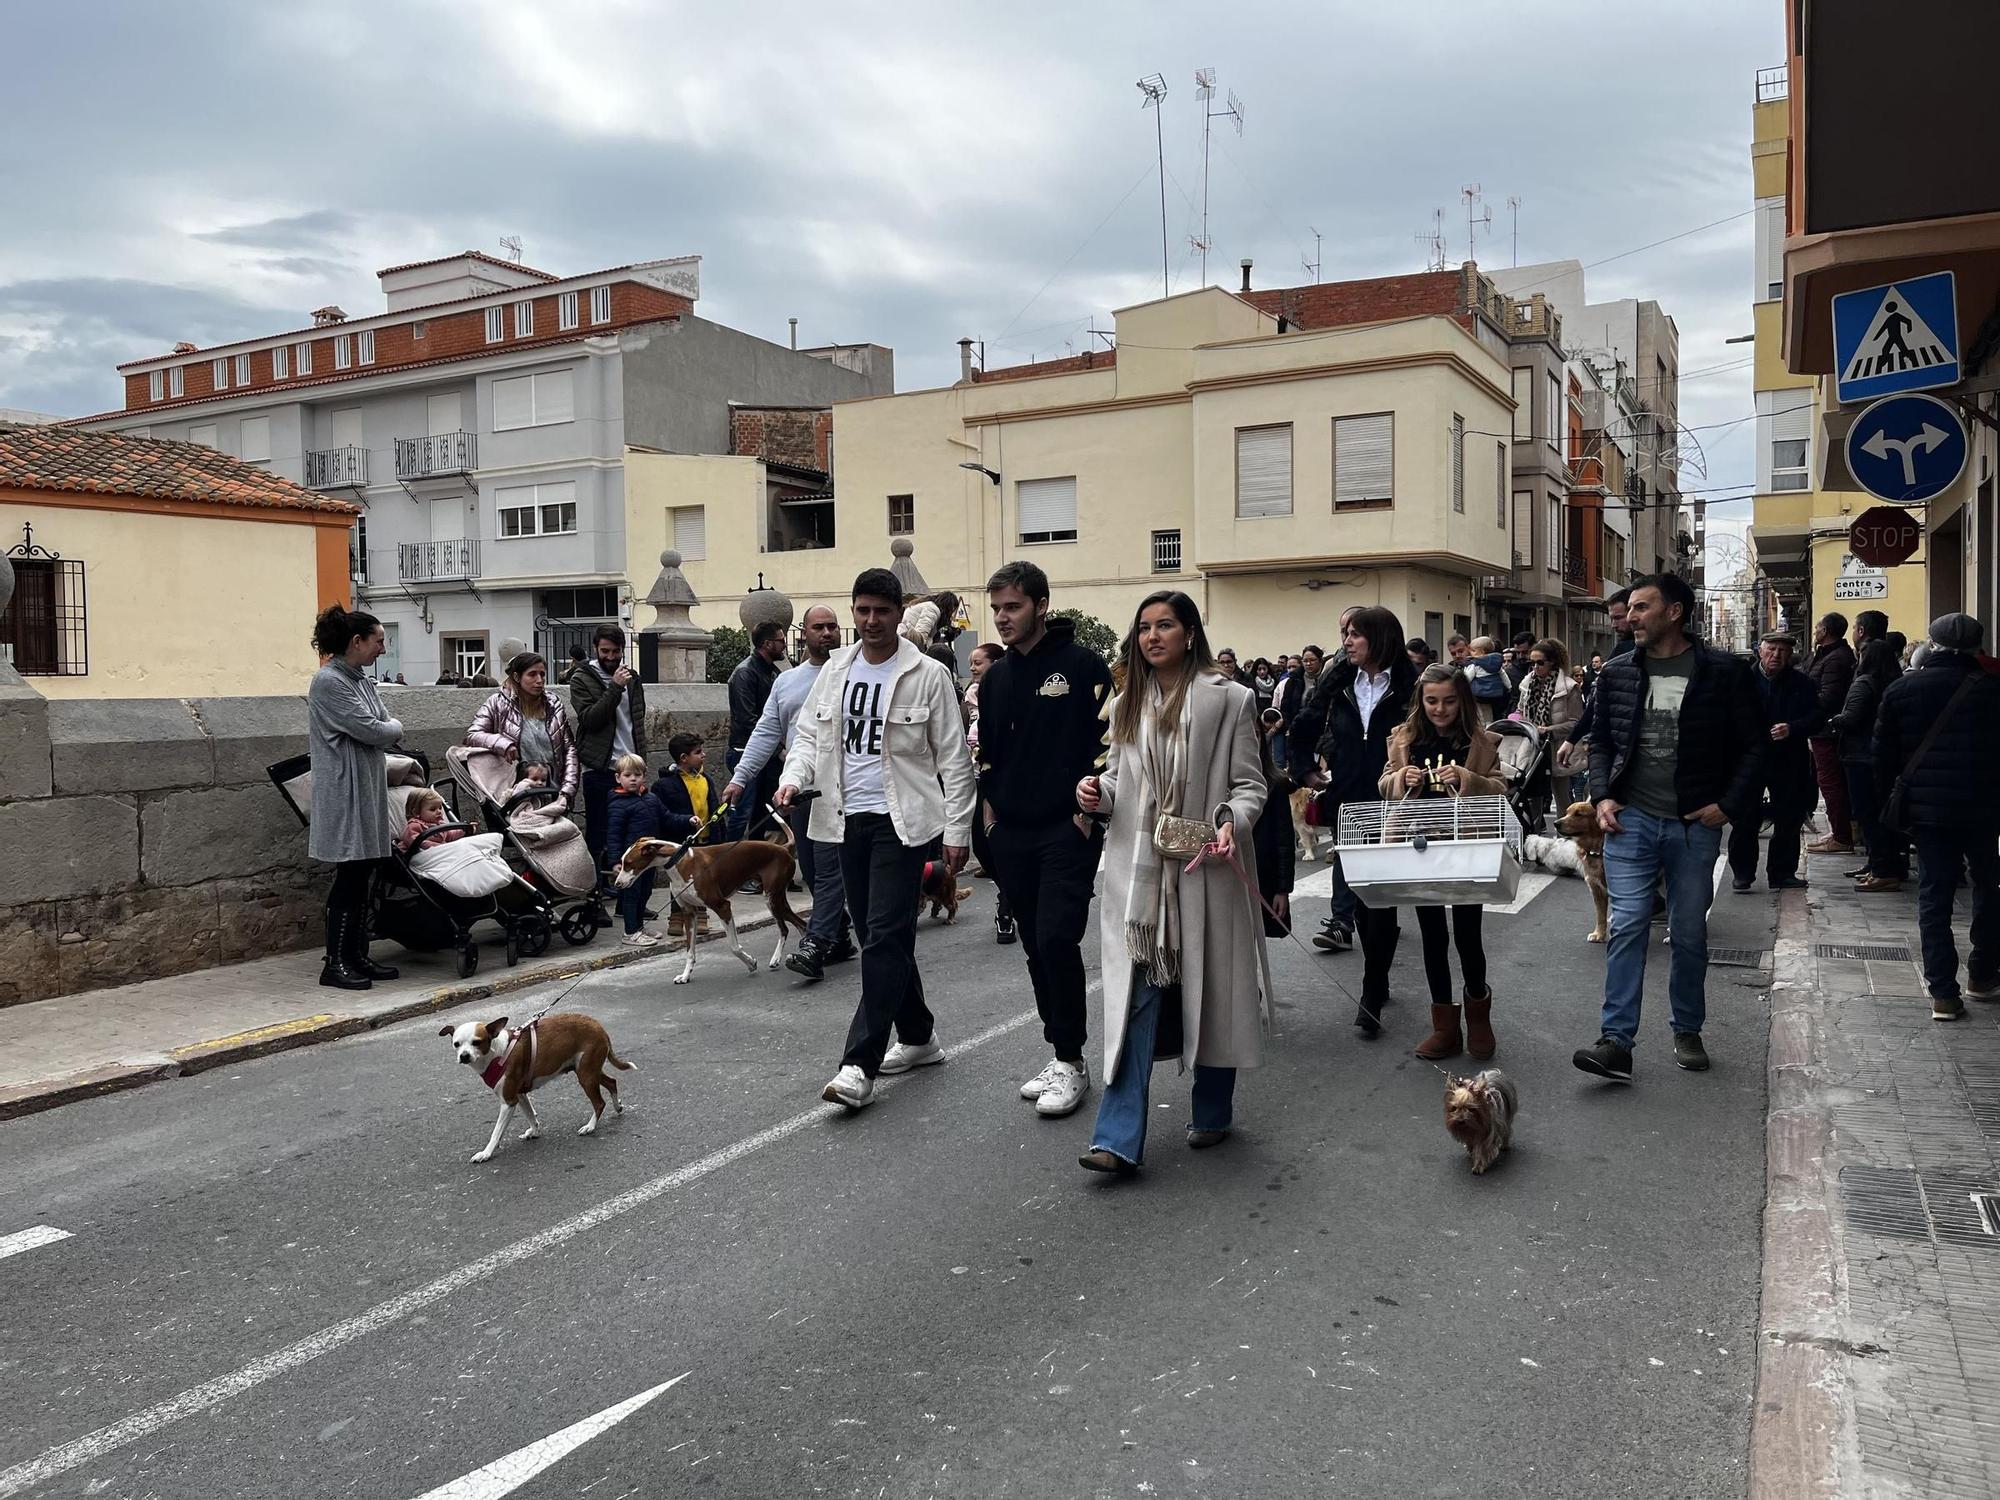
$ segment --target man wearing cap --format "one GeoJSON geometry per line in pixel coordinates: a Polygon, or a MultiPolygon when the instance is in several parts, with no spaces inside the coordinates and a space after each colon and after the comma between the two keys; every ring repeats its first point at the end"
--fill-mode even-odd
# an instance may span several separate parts
{"type": "Polygon", "coordinates": [[[1873,770],[1884,797],[1882,821],[1911,834],[1919,859],[1918,913],[1924,972],[1935,1021],[1954,1021],[1964,1016],[1952,919],[1960,874],[1970,875],[1971,923],[1964,993],[1979,1001],[2000,1001],[2000,788],[1990,770],[1996,745],[2000,745],[2000,679],[1982,670],[1979,659],[1984,630],[1974,618],[1959,612],[1939,617],[1930,627],[1930,648],[1921,667],[1889,685],[1883,695],[1876,725],[1873,770]]]}
{"type": "MultiPolygon", "coordinates": [[[[1771,890],[1805,889],[1807,882],[1798,875],[1802,827],[1818,797],[1809,738],[1824,726],[1826,718],[1813,680],[1793,665],[1797,642],[1790,634],[1770,633],[1760,643],[1756,676],[1769,746],[1764,758],[1764,792],[1772,825],[1767,866],[1768,880],[1771,890]]],[[[1753,890],[1759,851],[1759,818],[1732,822],[1727,848],[1735,892],[1742,894],[1753,890]]]]}

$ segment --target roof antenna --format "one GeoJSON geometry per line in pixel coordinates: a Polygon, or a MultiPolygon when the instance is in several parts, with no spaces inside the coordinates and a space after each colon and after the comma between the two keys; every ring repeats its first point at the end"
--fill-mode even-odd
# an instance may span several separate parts
{"type": "Polygon", "coordinates": [[[1322,260],[1321,247],[1322,234],[1315,228],[1308,225],[1309,231],[1314,237],[1315,246],[1313,257],[1307,261],[1302,255],[1302,264],[1305,271],[1312,275],[1314,283],[1319,284],[1322,260]]]}
{"type": "Polygon", "coordinates": [[[1212,68],[1202,68],[1196,72],[1196,95],[1203,112],[1202,218],[1200,235],[1192,241],[1193,247],[1199,251],[1201,284],[1207,286],[1206,259],[1212,245],[1208,223],[1210,122],[1216,118],[1227,118],[1233,120],[1238,136],[1242,134],[1244,123],[1244,107],[1233,91],[1226,91],[1226,107],[1218,111],[1210,108],[1216,91],[1216,71],[1212,68]]]}
{"type": "Polygon", "coordinates": [[[505,235],[500,238],[500,244],[508,253],[511,261],[518,264],[522,261],[523,253],[523,245],[521,237],[517,235],[505,235]]]}

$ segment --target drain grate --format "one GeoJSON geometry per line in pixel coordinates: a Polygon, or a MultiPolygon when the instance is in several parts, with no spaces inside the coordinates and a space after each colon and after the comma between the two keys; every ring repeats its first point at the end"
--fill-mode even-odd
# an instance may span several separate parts
{"type": "Polygon", "coordinates": [[[1708,963],[1717,966],[1735,966],[1753,968],[1761,967],[1763,960],[1768,956],[1766,950],[1753,948],[1712,947],[1708,948],[1708,963]]]}
{"type": "Polygon", "coordinates": [[[1979,1218],[1982,1230],[1986,1235],[2000,1237],[2000,1193],[1989,1191],[1975,1191],[1969,1195],[1979,1218]]]}
{"type": "Polygon", "coordinates": [[[1846,1220],[1850,1228],[1882,1236],[1927,1240],[1930,1236],[1930,1227],[1917,1174],[1910,1170],[1851,1166],[1841,1169],[1840,1182],[1846,1220]]]}
{"type": "Polygon", "coordinates": [[[1815,957],[1832,959],[1911,962],[1913,957],[1907,945],[1826,944],[1815,946],[1815,957]]]}

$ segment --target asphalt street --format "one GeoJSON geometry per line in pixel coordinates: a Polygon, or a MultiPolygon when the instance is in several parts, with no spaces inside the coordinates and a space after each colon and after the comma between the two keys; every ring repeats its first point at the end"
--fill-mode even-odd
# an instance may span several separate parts
{"type": "MultiPolygon", "coordinates": [[[[1281,1018],[1264,1068],[1241,1079],[1236,1135],[1207,1153],[1184,1149],[1189,1081],[1158,1068],[1148,1170],[1126,1181],[1081,1172],[1095,1100],[1068,1121],[1039,1120],[1014,1090],[1046,1060],[1019,950],[994,946],[985,882],[951,929],[924,922],[919,951],[950,1062],[886,1084],[876,1105],[850,1118],[816,1099],[836,1063],[858,977],[851,965],[816,987],[705,952],[692,987],[671,987],[666,960],[593,975],[565,1006],[598,1016],[639,1072],[621,1076],[630,1112],[579,1139],[588,1106],[567,1079],[538,1094],[546,1134],[473,1167],[496,1107],[429,1020],[0,1124],[0,1237],[43,1226],[68,1235],[0,1258],[0,1496],[760,1496],[1740,1496],[1745,1492],[1763,1195],[1765,977],[1752,967],[1711,970],[1708,1075],[1677,1072],[1666,1045],[1665,948],[1656,947],[1635,1086],[1602,1086],[1573,1071],[1569,1052],[1594,1038],[1602,967],[1581,882],[1557,879],[1487,925],[1501,1055],[1523,1098],[1515,1150],[1482,1178],[1442,1130],[1442,1075],[1408,1051],[1425,1030],[1421,961],[1408,915],[1387,1037],[1364,1043],[1351,1025],[1359,955],[1320,960],[1274,944],[1281,1018]]],[[[1710,944],[1769,952],[1773,901],[1723,888],[1710,944]]],[[[547,994],[531,990],[442,1019],[538,1010],[547,994]]]]}

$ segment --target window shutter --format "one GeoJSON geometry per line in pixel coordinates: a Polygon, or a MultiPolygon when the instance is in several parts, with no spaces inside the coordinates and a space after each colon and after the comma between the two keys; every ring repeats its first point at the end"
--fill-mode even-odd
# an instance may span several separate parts
{"type": "Polygon", "coordinates": [[[1465,510],[1465,491],[1464,448],[1465,420],[1462,415],[1454,414],[1452,418],[1449,439],[1449,475],[1451,507],[1454,512],[1462,514],[1465,510]]]}
{"type": "Polygon", "coordinates": [[[1285,516],[1292,514],[1292,427],[1288,424],[1268,427],[1236,429],[1237,488],[1237,517],[1243,519],[1285,516]]]}
{"type": "Polygon", "coordinates": [[[1074,540],[1076,533],[1076,481],[1074,475],[1025,481],[1017,484],[1017,504],[1019,515],[1019,534],[1022,540],[1074,540]]]}
{"type": "Polygon", "coordinates": [[[1532,565],[1534,519],[1532,511],[1533,496],[1531,491],[1515,491],[1513,495],[1513,530],[1512,545],[1514,567],[1524,567],[1532,565]]]}
{"type": "Polygon", "coordinates": [[[1531,436],[1533,431],[1532,386],[1532,371],[1527,368],[1516,368],[1511,372],[1512,394],[1516,405],[1512,420],[1512,438],[1517,441],[1524,440],[1531,436]]]}
{"type": "Polygon", "coordinates": [[[534,421],[538,425],[573,421],[574,413],[572,371],[566,369],[535,375],[534,380],[534,421]]]}
{"type": "Polygon", "coordinates": [[[698,561],[706,558],[705,506],[675,507],[673,514],[674,547],[686,561],[698,561]]]}
{"type": "Polygon", "coordinates": [[[248,417],[241,421],[239,433],[239,458],[247,462],[262,462],[271,459],[270,422],[269,417],[248,417]]]}
{"type": "Polygon", "coordinates": [[[493,383],[494,429],[501,430],[532,426],[533,411],[532,377],[524,376],[498,380],[493,383]]]}
{"type": "Polygon", "coordinates": [[[1496,444],[1496,522],[1504,530],[1509,522],[1507,516],[1509,469],[1507,448],[1505,444],[1496,444]]]}
{"type": "Polygon", "coordinates": [[[1334,420],[1335,472],[1334,502],[1336,507],[1393,501],[1393,414],[1385,413],[1334,420]]]}

